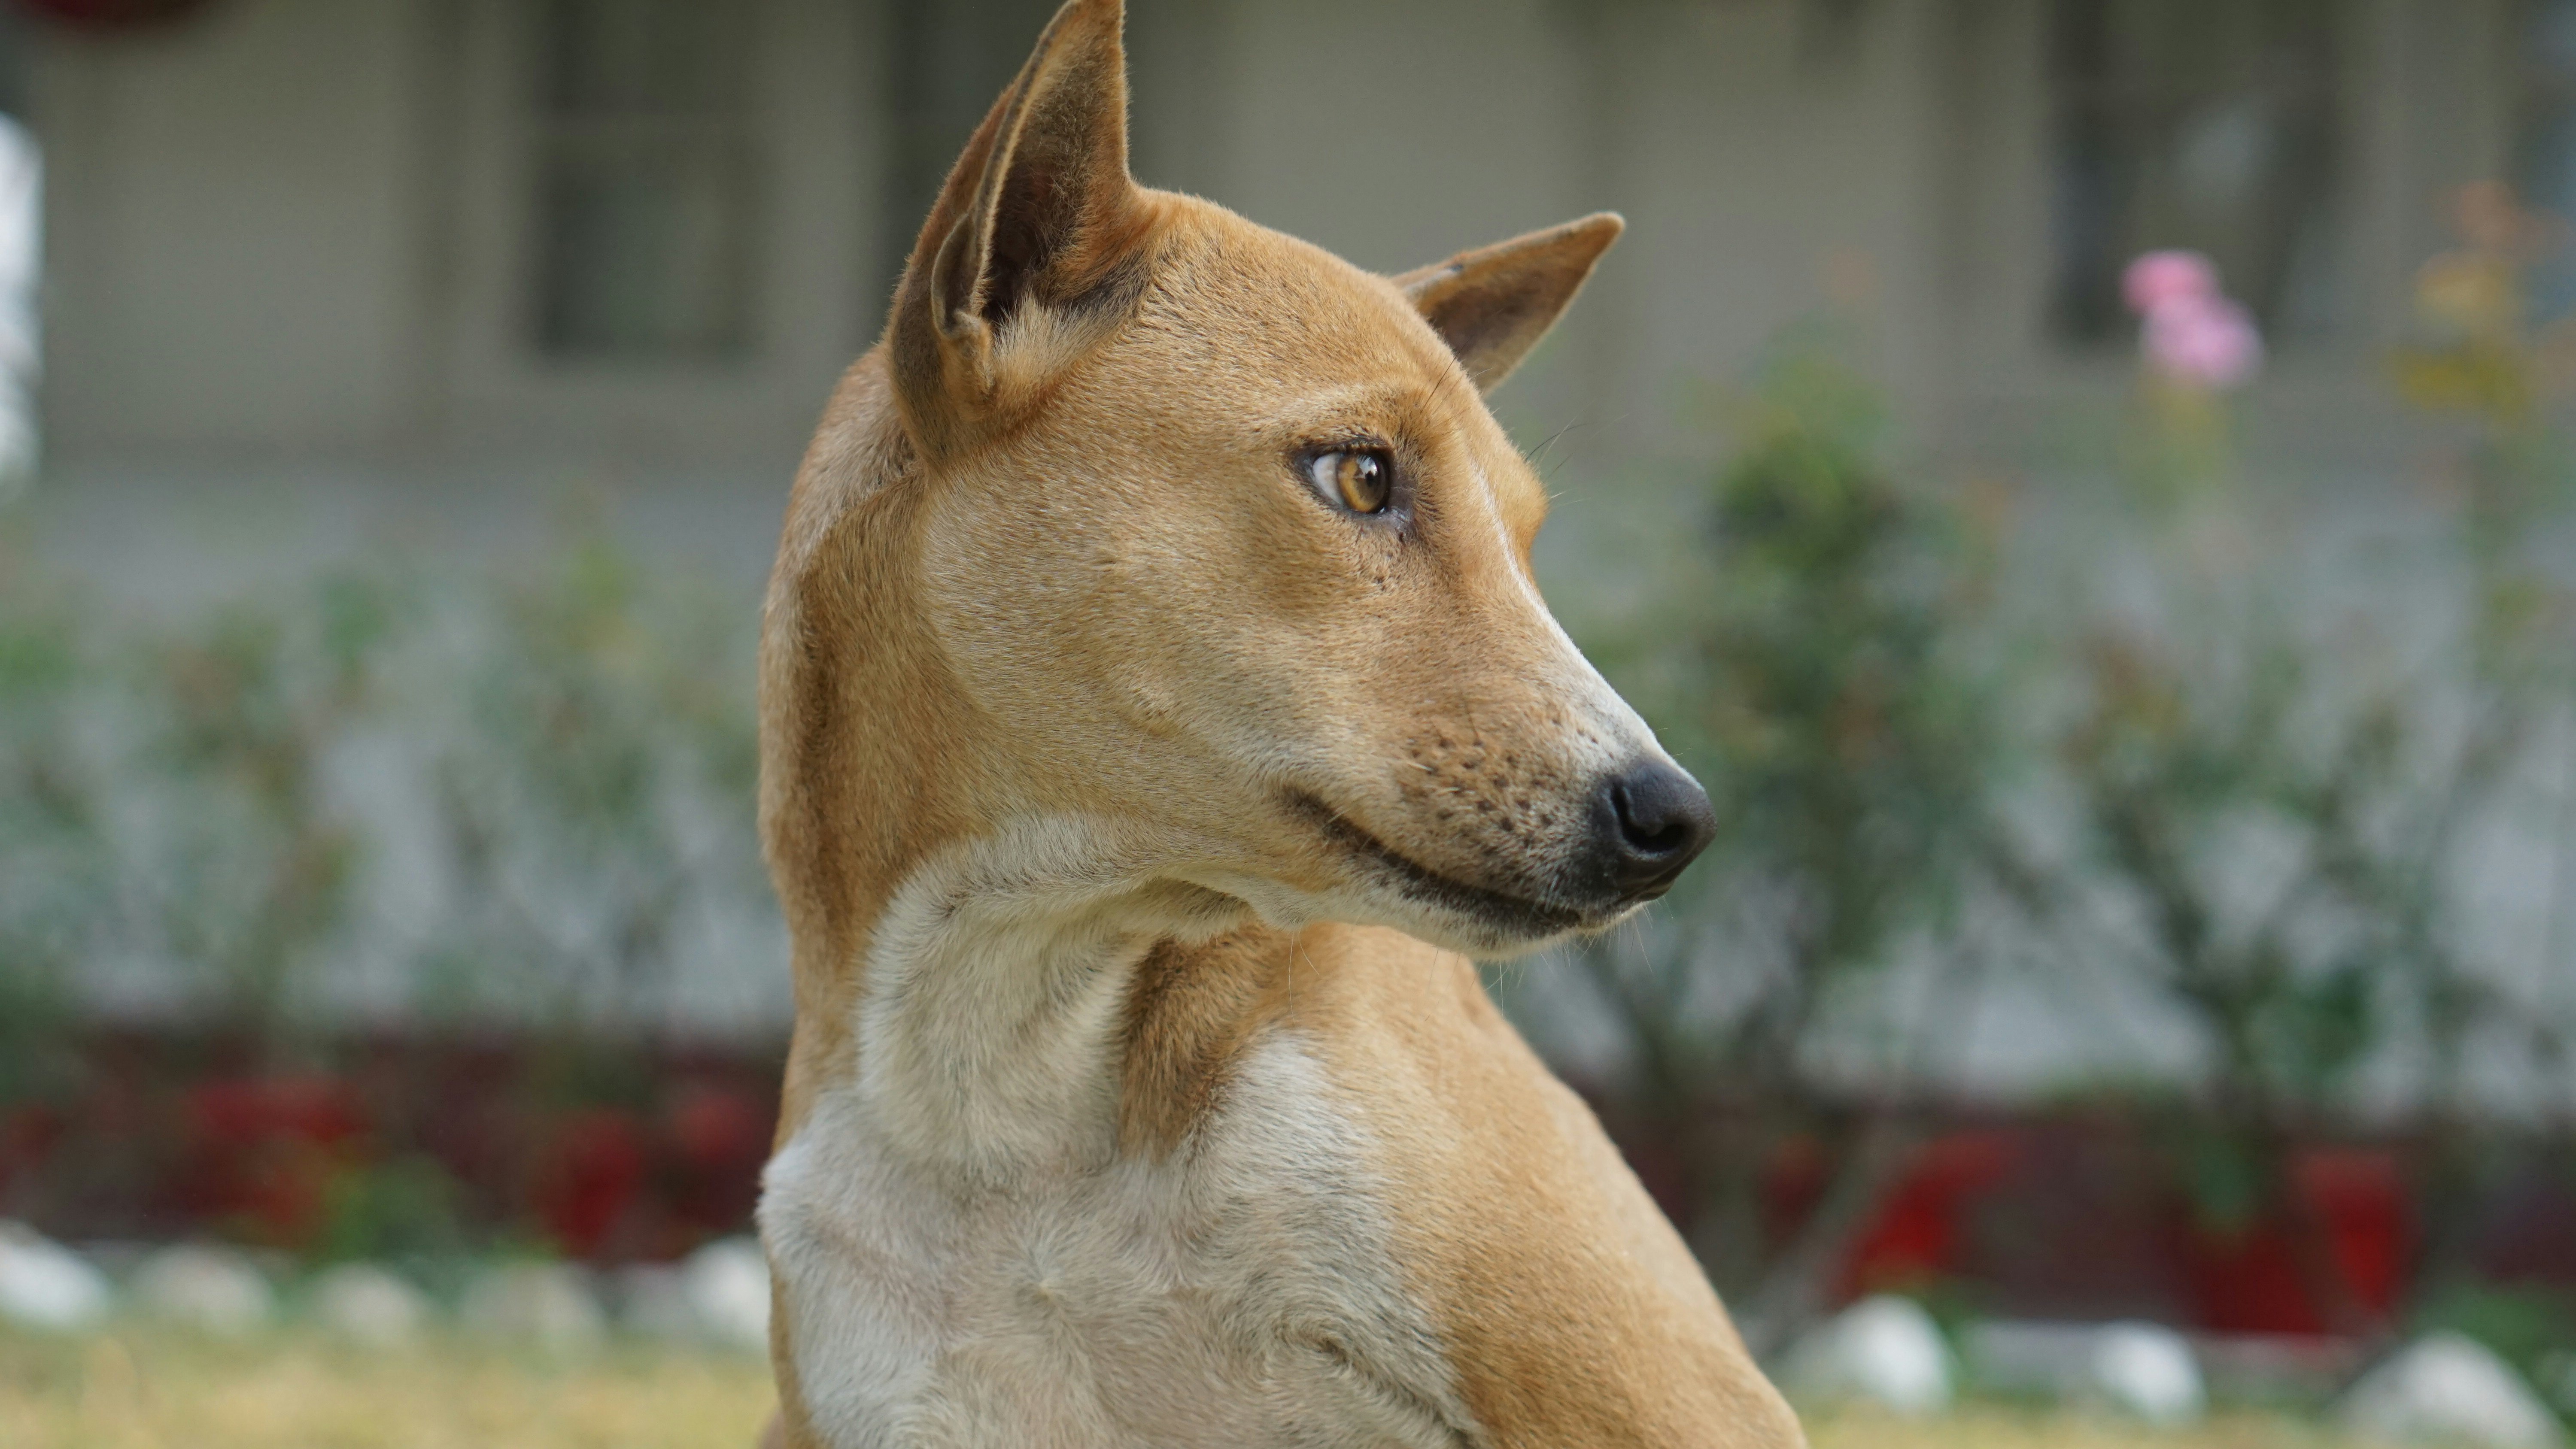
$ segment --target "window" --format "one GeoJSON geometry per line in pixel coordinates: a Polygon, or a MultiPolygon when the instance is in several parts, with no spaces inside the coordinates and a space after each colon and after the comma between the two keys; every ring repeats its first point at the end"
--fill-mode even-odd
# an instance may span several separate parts
{"type": "Polygon", "coordinates": [[[2340,159],[2336,71],[2344,7],[2333,0],[2054,0],[2049,55],[2052,113],[2052,331],[2079,344],[2126,337],[2130,326],[2118,290],[2122,269],[2140,251],[2163,247],[2195,248],[2212,256],[2230,293],[2245,301],[2270,335],[2288,340],[2330,329],[2337,306],[2337,259],[2331,254],[2340,159]]]}
{"type": "Polygon", "coordinates": [[[748,340],[753,190],[748,61],[742,9],[683,0],[547,0],[537,11],[534,341],[545,355],[592,358],[707,358],[739,353],[748,340]]]}

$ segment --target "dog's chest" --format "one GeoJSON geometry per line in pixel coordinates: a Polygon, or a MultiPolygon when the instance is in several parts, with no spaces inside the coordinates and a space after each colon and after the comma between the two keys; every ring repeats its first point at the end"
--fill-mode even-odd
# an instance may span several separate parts
{"type": "Polygon", "coordinates": [[[1224,1107],[1184,1147],[1158,1163],[1132,1159],[971,1190],[943,1184],[889,1148],[858,1099],[822,1102],[771,1166],[762,1212],[799,1388],[815,1431],[830,1446],[1261,1446],[1459,1445],[1469,1433],[1432,1326],[1404,1290],[1392,1255],[1386,1194],[1367,1166],[1367,1145],[1312,1056],[1291,1037],[1277,1034],[1248,1053],[1224,1107]]]}

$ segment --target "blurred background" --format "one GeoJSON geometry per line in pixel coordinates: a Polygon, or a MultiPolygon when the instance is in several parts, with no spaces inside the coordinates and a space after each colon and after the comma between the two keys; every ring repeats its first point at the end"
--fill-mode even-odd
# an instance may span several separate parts
{"type": "MultiPolygon", "coordinates": [[[[2566,384],[2576,375],[2576,3],[2558,0],[1132,0],[1134,170],[1391,272],[1602,207],[1631,225],[1576,309],[1494,404],[1557,495],[1537,565],[1560,616],[1719,800],[1722,838],[1672,901],[1606,940],[1489,973],[1498,996],[1603,1117],[1768,1356],[1810,1392],[1923,1410],[1958,1394],[2180,1407],[2176,1394],[2334,1411],[2387,1436],[2474,1400],[2504,1443],[2550,1443],[2576,1405],[2576,585],[2566,384]],[[2179,1370],[2118,1380],[2119,1343],[2179,1370]]],[[[751,833],[754,614],[788,479],[832,379],[866,345],[940,177],[1053,8],[1036,0],[15,0],[0,8],[0,1207],[22,1252],[185,1320],[336,1311],[351,1277],[498,1325],[716,1323],[767,1146],[789,1012],[784,940],[751,833]]]]}

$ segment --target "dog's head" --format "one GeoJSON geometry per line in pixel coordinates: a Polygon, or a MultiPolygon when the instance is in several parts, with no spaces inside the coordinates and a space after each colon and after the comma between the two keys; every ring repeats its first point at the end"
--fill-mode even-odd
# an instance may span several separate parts
{"type": "Polygon", "coordinates": [[[1508,951],[1609,922],[1664,891],[1712,833],[1707,798],[1569,642],[1534,589],[1527,556],[1546,504],[1540,483],[1482,401],[1535,345],[1621,229],[1617,217],[1597,215],[1387,279],[1197,199],[1140,189],[1127,173],[1124,74],[1117,0],[1073,0],[970,143],[923,232],[897,297],[886,348],[894,395],[928,490],[911,533],[919,607],[961,689],[1006,747],[979,752],[979,811],[1066,812],[1150,822],[1192,842],[1183,874],[1283,921],[1329,918],[1384,924],[1475,953],[1508,951]]]}

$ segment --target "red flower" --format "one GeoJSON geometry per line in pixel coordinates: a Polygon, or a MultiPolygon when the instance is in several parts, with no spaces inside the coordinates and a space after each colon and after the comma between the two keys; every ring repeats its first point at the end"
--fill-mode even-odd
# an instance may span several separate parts
{"type": "Polygon", "coordinates": [[[594,1255],[638,1199],[649,1167],[644,1132],[632,1113],[616,1109],[590,1109],[566,1114],[553,1132],[540,1173],[536,1206],[539,1219],[565,1252],[576,1257],[594,1255]]]}

